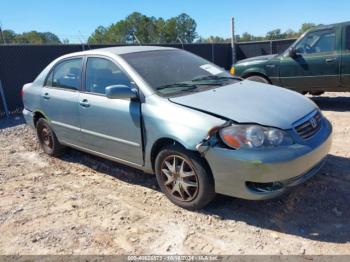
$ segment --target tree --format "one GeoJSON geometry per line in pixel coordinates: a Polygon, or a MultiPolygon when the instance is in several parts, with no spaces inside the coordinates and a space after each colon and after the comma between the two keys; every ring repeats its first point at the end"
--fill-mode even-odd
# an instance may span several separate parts
{"type": "Polygon", "coordinates": [[[54,34],[50,32],[46,32],[40,33],[39,31],[39,33],[41,36],[44,43],[49,44],[60,44],[61,42],[57,35],[54,34]]]}
{"type": "Polygon", "coordinates": [[[88,42],[92,44],[99,44],[103,43],[105,36],[106,38],[106,33],[107,29],[106,28],[102,26],[98,26],[95,30],[93,34],[88,38],[88,42]]]}
{"type": "Polygon", "coordinates": [[[286,38],[286,34],[281,32],[281,29],[274,29],[274,30],[267,32],[266,37],[267,40],[271,40],[284,39],[286,38]]]}
{"type": "Polygon", "coordinates": [[[178,37],[183,41],[187,43],[192,43],[197,36],[196,29],[197,25],[194,19],[191,18],[191,17],[184,13],[181,14],[175,18],[176,26],[176,31],[177,37],[178,37]]]}
{"type": "Polygon", "coordinates": [[[39,32],[35,31],[25,32],[21,34],[16,34],[14,31],[10,30],[4,30],[3,33],[4,38],[6,43],[10,44],[11,43],[17,43],[38,44],[60,44],[61,42],[57,35],[54,34],[50,32],[39,32]]]}
{"type": "Polygon", "coordinates": [[[149,17],[138,12],[134,12],[125,18],[107,27],[99,26],[88,39],[88,43],[135,43],[136,38],[140,40],[141,43],[169,43],[179,41],[176,39],[180,38],[183,42],[190,43],[197,37],[196,28],[196,22],[191,17],[186,14],[181,14],[178,16],[164,20],[163,18],[149,17]]]}
{"type": "Polygon", "coordinates": [[[316,26],[316,24],[312,23],[303,23],[299,31],[299,34],[302,34],[312,28],[316,26]]]}
{"type": "Polygon", "coordinates": [[[299,33],[292,30],[293,29],[288,29],[285,33],[286,38],[297,38],[299,35],[299,33]]]}
{"type": "Polygon", "coordinates": [[[245,42],[249,41],[253,41],[254,40],[254,36],[248,33],[249,32],[245,32],[241,35],[243,36],[240,36],[239,41],[245,42]]]}
{"type": "Polygon", "coordinates": [[[4,39],[3,39],[5,43],[11,43],[13,42],[16,35],[16,33],[12,30],[3,30],[2,33],[4,39]]]}

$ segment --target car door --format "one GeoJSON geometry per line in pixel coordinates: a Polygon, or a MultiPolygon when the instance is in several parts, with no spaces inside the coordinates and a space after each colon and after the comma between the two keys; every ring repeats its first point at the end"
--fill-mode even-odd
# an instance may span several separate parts
{"type": "Polygon", "coordinates": [[[83,59],[79,56],[74,58],[66,59],[55,65],[49,74],[41,91],[41,108],[44,114],[49,120],[60,142],[79,145],[80,137],[79,108],[79,90],[81,86],[82,72],[82,63],[83,59]]]}
{"type": "Polygon", "coordinates": [[[341,74],[341,79],[342,89],[348,91],[350,91],[350,25],[346,25],[343,29],[343,34],[344,36],[342,46],[342,55],[341,74]]]}
{"type": "Polygon", "coordinates": [[[336,89],[340,84],[339,72],[340,56],[339,52],[337,51],[336,30],[332,28],[315,31],[312,31],[307,34],[296,44],[295,48],[297,55],[293,57],[287,56],[282,56],[280,64],[280,78],[282,86],[299,91],[319,91],[336,89]]]}
{"type": "Polygon", "coordinates": [[[85,89],[80,95],[79,102],[80,104],[79,109],[82,137],[85,148],[111,157],[117,160],[138,165],[143,165],[142,141],[141,134],[141,106],[140,101],[127,99],[110,99],[105,96],[105,88],[112,85],[123,85],[131,88],[133,84],[130,79],[122,69],[112,60],[102,57],[88,57],[86,62],[85,71],[85,89]]]}

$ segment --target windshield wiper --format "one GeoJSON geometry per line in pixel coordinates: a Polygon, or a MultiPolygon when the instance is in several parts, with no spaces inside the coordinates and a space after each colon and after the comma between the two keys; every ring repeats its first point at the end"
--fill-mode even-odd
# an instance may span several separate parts
{"type": "Polygon", "coordinates": [[[205,76],[192,79],[191,81],[194,82],[210,80],[220,80],[218,81],[225,80],[237,80],[241,81],[242,79],[238,77],[232,76],[224,76],[208,75],[210,76],[205,76]]]}
{"type": "Polygon", "coordinates": [[[165,85],[161,86],[156,88],[156,90],[161,90],[171,88],[175,88],[179,87],[180,88],[184,91],[189,91],[197,88],[197,86],[193,84],[186,83],[182,82],[184,83],[177,83],[165,85]]]}

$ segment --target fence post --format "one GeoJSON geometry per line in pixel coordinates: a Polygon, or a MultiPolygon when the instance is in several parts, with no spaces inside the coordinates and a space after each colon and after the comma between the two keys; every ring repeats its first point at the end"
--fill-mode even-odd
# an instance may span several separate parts
{"type": "Polygon", "coordinates": [[[6,116],[8,118],[10,117],[7,105],[6,100],[3,89],[1,79],[0,81],[0,93],[2,100],[6,116]]]}
{"type": "Polygon", "coordinates": [[[236,47],[235,34],[234,21],[234,17],[232,17],[231,20],[231,32],[232,30],[231,35],[232,33],[231,38],[231,42],[232,58],[232,64],[235,64],[237,59],[236,56],[236,47]]]}
{"type": "Polygon", "coordinates": [[[274,41],[270,40],[270,54],[273,54],[273,42],[274,41]]]}
{"type": "Polygon", "coordinates": [[[215,62],[215,55],[214,51],[215,53],[214,48],[214,44],[212,41],[211,46],[211,53],[212,59],[211,59],[214,64],[215,62]]]}

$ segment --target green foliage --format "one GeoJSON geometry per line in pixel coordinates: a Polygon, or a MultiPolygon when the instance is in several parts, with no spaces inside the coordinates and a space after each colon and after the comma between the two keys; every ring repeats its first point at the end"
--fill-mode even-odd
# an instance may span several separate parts
{"type": "Polygon", "coordinates": [[[303,23],[299,31],[299,34],[302,34],[308,30],[316,26],[316,24],[312,23],[303,23]]]}
{"type": "Polygon", "coordinates": [[[21,34],[16,34],[14,31],[10,30],[3,30],[3,36],[6,44],[15,43],[37,44],[60,44],[61,42],[59,38],[54,34],[50,32],[39,32],[35,31],[25,32],[21,34]]]}
{"type": "MultiPolygon", "coordinates": [[[[316,26],[316,24],[312,23],[303,23],[298,31],[294,31],[290,29],[289,29],[284,32],[283,33],[281,29],[275,29],[268,32],[267,32],[265,36],[255,36],[247,32],[245,32],[241,35],[236,35],[235,38],[237,42],[261,41],[268,40],[276,40],[294,38],[298,38],[302,34],[308,30],[316,26]]],[[[199,43],[212,43],[229,42],[232,40],[229,38],[224,38],[216,36],[211,36],[207,38],[200,37],[197,41],[199,43]]]]}
{"type": "MultiPolygon", "coordinates": [[[[184,13],[172,18],[166,19],[146,16],[138,12],[134,12],[125,18],[107,27],[101,25],[97,27],[88,39],[88,43],[93,44],[118,43],[125,44],[137,44],[138,40],[142,43],[178,43],[181,41],[184,43],[215,43],[227,43],[231,42],[231,38],[225,38],[217,36],[212,36],[205,38],[197,35],[196,29],[197,25],[195,20],[188,15],[184,13]]],[[[43,32],[31,31],[18,34],[11,30],[3,30],[2,33],[6,43],[48,44],[68,44],[70,40],[66,39],[60,40],[57,35],[50,32],[43,32]]],[[[236,41],[241,42],[285,39],[292,38],[296,38],[317,24],[311,23],[303,23],[298,31],[294,31],[289,29],[284,32],[280,29],[275,29],[270,31],[264,36],[255,36],[247,32],[235,36],[236,41]]],[[[0,34],[0,43],[2,43],[2,39],[0,34]]]]}
{"type": "Polygon", "coordinates": [[[162,18],[149,17],[138,12],[134,12],[125,18],[107,27],[98,26],[89,38],[87,42],[91,44],[112,43],[137,43],[137,39],[142,43],[165,43],[178,42],[179,37],[184,43],[192,43],[197,36],[196,29],[196,21],[186,14],[181,14],[178,16],[165,20],[162,18]]]}

